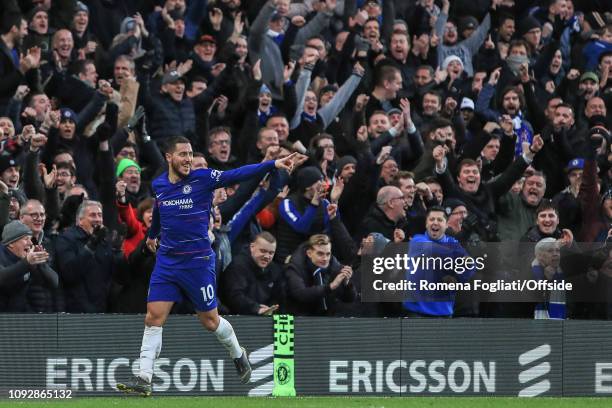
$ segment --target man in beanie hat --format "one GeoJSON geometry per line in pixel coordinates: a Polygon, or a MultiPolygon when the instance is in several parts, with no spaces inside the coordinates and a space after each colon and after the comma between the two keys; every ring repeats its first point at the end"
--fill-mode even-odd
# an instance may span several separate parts
{"type": "MultiPolygon", "coordinates": [[[[466,78],[464,74],[464,65],[461,59],[454,55],[450,55],[445,58],[442,65],[442,69],[448,73],[448,78],[452,78],[452,87],[447,94],[447,96],[452,96],[452,94],[458,94],[460,89],[469,88],[468,83],[464,83],[466,78]]],[[[455,98],[457,102],[459,102],[458,98],[455,98]]]]}
{"type": "Polygon", "coordinates": [[[352,235],[356,232],[363,217],[368,211],[371,204],[375,198],[375,188],[371,185],[370,181],[375,175],[376,169],[368,165],[371,154],[370,152],[370,156],[363,154],[358,155],[360,162],[351,155],[346,155],[337,160],[336,165],[338,175],[343,181],[344,186],[342,194],[339,201],[340,212],[342,213],[343,221],[352,235]]]}
{"type": "Polygon", "coordinates": [[[468,217],[468,211],[465,205],[461,200],[454,198],[449,198],[444,202],[443,206],[447,215],[448,219],[448,227],[446,233],[456,238],[461,241],[457,236],[462,232],[463,224],[464,219],[468,217]]]}
{"type": "Polygon", "coordinates": [[[118,199],[123,198],[136,209],[141,200],[151,195],[147,188],[142,188],[141,179],[141,172],[142,170],[138,163],[128,158],[124,158],[119,161],[116,171],[118,199]],[[121,190],[121,194],[119,194],[119,190],[121,190]]]}
{"type": "MultiPolygon", "coordinates": [[[[5,225],[2,232],[2,239],[1,244],[7,248],[11,248],[13,253],[22,258],[24,257],[31,247],[31,239],[32,233],[29,228],[19,221],[15,220],[5,225]],[[11,244],[15,243],[26,237],[28,238],[23,243],[24,245],[20,246],[15,245],[11,246],[11,244]],[[25,245],[28,240],[29,245],[25,245]]],[[[6,275],[0,275],[0,279],[6,279],[6,275]]]]}
{"type": "Polygon", "coordinates": [[[58,287],[58,275],[46,264],[50,255],[41,247],[34,247],[31,240],[32,232],[26,225],[18,221],[13,221],[5,225],[2,234],[2,239],[0,247],[0,312],[26,312],[31,310],[28,304],[26,292],[34,276],[44,278],[50,287],[58,287]]]}
{"type": "Polygon", "coordinates": [[[96,55],[95,55],[99,42],[98,38],[88,29],[89,23],[89,7],[80,1],[77,1],[71,23],[71,29],[73,36],[75,49],[81,51],[85,54],[86,58],[95,59],[96,55]]]}
{"type": "Polygon", "coordinates": [[[264,83],[260,87],[258,99],[259,100],[259,104],[257,113],[260,125],[264,126],[270,116],[278,111],[276,107],[272,105],[272,95],[270,90],[268,86],[264,83]]]}
{"type": "Polygon", "coordinates": [[[541,24],[536,18],[531,16],[528,16],[523,19],[521,19],[518,25],[517,35],[521,38],[526,40],[530,47],[532,57],[538,52],[541,40],[542,33],[541,24]]]}
{"type": "Polygon", "coordinates": [[[8,188],[8,192],[9,196],[13,197],[18,201],[20,205],[26,202],[27,198],[23,190],[23,186],[20,186],[21,179],[20,170],[20,164],[10,156],[0,155],[0,181],[4,183],[8,188]]]}
{"type": "Polygon", "coordinates": [[[459,20],[458,29],[459,33],[462,38],[466,39],[470,37],[474,32],[478,26],[478,21],[475,17],[471,16],[465,16],[459,20]]]}
{"type": "Polygon", "coordinates": [[[51,37],[52,31],[49,27],[49,16],[48,11],[39,6],[34,8],[27,14],[28,28],[29,28],[28,35],[24,41],[24,48],[27,49],[36,46],[40,47],[43,55],[47,57],[50,50],[51,37]]]}
{"type": "Polygon", "coordinates": [[[581,75],[579,82],[578,90],[578,94],[581,95],[584,101],[587,101],[593,97],[596,96],[599,90],[599,79],[596,73],[592,72],[586,72],[581,75]]]}
{"type": "Polygon", "coordinates": [[[323,175],[317,167],[309,166],[301,169],[297,174],[295,189],[287,198],[282,201],[279,207],[279,213],[280,217],[277,234],[278,244],[276,259],[283,264],[287,257],[304,241],[311,235],[330,232],[330,221],[327,211],[327,206],[331,203],[325,197],[326,192],[323,175]]]}
{"type": "Polygon", "coordinates": [[[339,176],[346,185],[355,173],[356,169],[357,161],[353,156],[349,155],[345,155],[336,161],[336,168],[339,176]]]}
{"type": "Polygon", "coordinates": [[[13,158],[9,156],[3,155],[0,158],[0,180],[4,183],[11,189],[17,189],[19,185],[20,179],[20,166],[18,162],[13,158]]]}

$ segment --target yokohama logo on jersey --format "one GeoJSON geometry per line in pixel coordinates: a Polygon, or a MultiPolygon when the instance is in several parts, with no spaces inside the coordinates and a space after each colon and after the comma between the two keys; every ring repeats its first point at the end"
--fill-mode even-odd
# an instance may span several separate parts
{"type": "Polygon", "coordinates": [[[178,206],[193,205],[193,200],[190,198],[185,198],[187,199],[183,199],[167,200],[161,201],[161,206],[178,206]]]}

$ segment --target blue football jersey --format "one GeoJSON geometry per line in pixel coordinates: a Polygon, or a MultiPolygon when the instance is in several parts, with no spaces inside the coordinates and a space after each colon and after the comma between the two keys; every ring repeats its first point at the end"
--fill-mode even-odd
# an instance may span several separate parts
{"type": "Polygon", "coordinates": [[[155,196],[155,203],[153,221],[148,236],[153,239],[161,236],[156,262],[165,267],[187,269],[200,267],[207,263],[212,253],[211,245],[208,236],[209,219],[214,190],[218,188],[228,186],[253,177],[261,177],[266,173],[274,168],[274,161],[268,161],[263,163],[245,166],[233,170],[223,171],[208,169],[193,170],[189,175],[175,183],[170,183],[167,171],[153,181],[152,186],[155,196]]]}

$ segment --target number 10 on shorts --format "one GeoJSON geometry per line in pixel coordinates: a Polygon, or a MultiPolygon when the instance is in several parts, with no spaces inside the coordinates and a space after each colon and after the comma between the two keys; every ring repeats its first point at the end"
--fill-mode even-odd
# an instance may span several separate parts
{"type": "Polygon", "coordinates": [[[200,288],[201,292],[202,291],[204,302],[209,303],[213,301],[214,299],[215,294],[214,293],[214,289],[212,284],[200,288]]]}

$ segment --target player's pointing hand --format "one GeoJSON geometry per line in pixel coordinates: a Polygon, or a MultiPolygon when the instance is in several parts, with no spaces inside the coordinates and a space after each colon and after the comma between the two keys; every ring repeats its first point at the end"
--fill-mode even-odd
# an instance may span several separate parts
{"type": "Polygon", "coordinates": [[[291,172],[293,168],[293,165],[294,159],[297,159],[297,153],[294,152],[288,156],[282,159],[279,159],[275,161],[275,167],[279,169],[283,169],[289,172],[291,172]]]}

